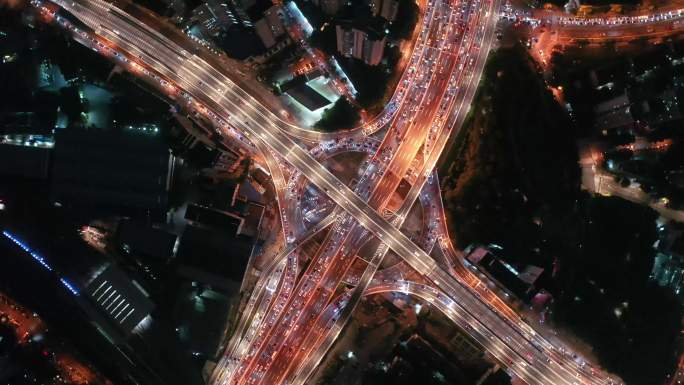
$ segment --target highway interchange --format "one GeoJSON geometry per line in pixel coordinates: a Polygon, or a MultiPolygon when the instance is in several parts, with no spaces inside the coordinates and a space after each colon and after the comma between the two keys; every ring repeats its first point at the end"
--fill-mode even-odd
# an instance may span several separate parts
{"type": "Polygon", "coordinates": [[[257,154],[271,174],[277,194],[285,244],[263,272],[212,377],[213,384],[304,384],[332,345],[362,295],[386,291],[405,291],[431,302],[513,374],[529,384],[620,384],[619,379],[604,373],[554,341],[550,342],[528,324],[465,265],[449,242],[434,169],[444,147],[465,118],[491,48],[500,5],[499,0],[442,1],[432,0],[418,2],[422,12],[409,62],[387,108],[367,124],[334,137],[305,130],[284,121],[242,87],[239,79],[205,58],[206,51],[190,52],[126,10],[126,4],[99,0],[32,2],[72,32],[75,38],[135,74],[155,84],[169,98],[213,123],[221,137],[234,140],[257,154]],[[322,143],[331,148],[345,141],[362,146],[370,155],[355,186],[346,186],[321,163],[326,152],[315,145],[322,143]],[[415,200],[439,201],[435,209],[433,236],[420,247],[400,230],[415,200]],[[301,225],[300,190],[309,184],[334,203],[321,221],[308,228],[301,225]],[[420,277],[410,281],[395,277],[379,281],[377,272],[382,259],[391,251],[420,277]],[[297,254],[307,239],[326,229],[325,240],[301,275],[297,254]],[[367,241],[376,243],[355,280],[356,286],[340,293],[338,289],[367,241]],[[382,215],[402,179],[412,182],[390,221],[382,215]],[[385,136],[363,147],[369,135],[383,132],[385,136]],[[441,250],[442,260],[436,261],[430,255],[434,246],[441,250]],[[77,19],[59,17],[55,5],[77,19]]]}

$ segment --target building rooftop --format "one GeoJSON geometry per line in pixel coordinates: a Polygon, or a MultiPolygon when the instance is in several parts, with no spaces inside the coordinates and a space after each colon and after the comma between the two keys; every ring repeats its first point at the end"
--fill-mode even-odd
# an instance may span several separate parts
{"type": "Polygon", "coordinates": [[[254,238],[258,235],[260,225],[264,215],[265,210],[263,205],[251,202],[247,202],[246,207],[243,214],[245,219],[243,227],[241,234],[254,238]]]}
{"type": "Polygon", "coordinates": [[[594,108],[595,113],[600,115],[606,113],[629,106],[630,102],[629,98],[626,92],[608,100],[597,104],[594,108]]]}
{"type": "Polygon", "coordinates": [[[137,325],[141,323],[154,310],[154,305],[139,285],[130,279],[114,265],[110,265],[90,282],[86,288],[89,298],[95,302],[97,308],[115,328],[127,336],[131,334],[137,325]]]}
{"type": "Polygon", "coordinates": [[[194,25],[199,26],[204,33],[215,37],[221,30],[226,30],[235,25],[245,26],[250,27],[251,23],[245,11],[233,0],[206,0],[201,4],[191,11],[192,16],[185,24],[185,29],[189,29],[194,25]]]}
{"type": "Polygon", "coordinates": [[[140,210],[157,210],[162,211],[166,209],[168,188],[170,181],[172,156],[161,137],[154,135],[144,135],[133,132],[119,133],[109,131],[67,129],[57,132],[55,140],[53,178],[51,189],[52,200],[80,206],[90,206],[115,209],[128,208],[140,210]]]}
{"type": "Polygon", "coordinates": [[[287,94],[311,111],[314,111],[329,105],[331,104],[331,101],[326,98],[315,90],[306,84],[302,84],[292,88],[287,91],[287,94]]]}
{"type": "Polygon", "coordinates": [[[51,149],[46,148],[22,146],[0,143],[0,176],[22,177],[33,179],[47,179],[49,170],[51,149]]]}
{"type": "Polygon", "coordinates": [[[255,23],[255,27],[257,34],[267,49],[275,45],[281,36],[282,37],[286,32],[285,27],[281,19],[281,7],[278,5],[274,5],[265,11],[262,18],[255,23]]]}
{"type": "Polygon", "coordinates": [[[172,257],[175,244],[178,238],[177,236],[160,229],[154,228],[132,220],[125,219],[120,221],[117,231],[117,242],[120,248],[129,253],[141,257],[148,257],[165,261],[172,257]]]}
{"type": "Polygon", "coordinates": [[[201,354],[213,360],[216,355],[221,343],[230,307],[230,299],[218,292],[210,290],[200,290],[190,297],[186,291],[181,292],[178,308],[179,318],[178,323],[180,338],[194,354],[201,354]]]}
{"type": "Polygon", "coordinates": [[[244,219],[236,214],[196,204],[191,203],[187,207],[185,214],[185,219],[190,222],[198,226],[207,227],[218,229],[237,234],[240,233],[244,219]]]}
{"type": "Polygon", "coordinates": [[[467,260],[483,269],[488,275],[520,299],[526,301],[530,299],[533,294],[533,284],[544,270],[535,266],[528,266],[521,274],[517,269],[498,257],[485,247],[477,247],[468,251],[466,258],[467,260]]]}
{"type": "Polygon", "coordinates": [[[248,181],[244,181],[238,186],[237,193],[237,200],[249,201],[262,204],[264,203],[263,197],[248,181]]]}
{"type": "Polygon", "coordinates": [[[247,237],[238,235],[234,232],[219,229],[205,228],[192,225],[188,225],[184,230],[177,253],[177,258],[179,262],[179,273],[187,278],[218,288],[231,291],[238,287],[243,277],[252,248],[252,241],[247,237]]]}
{"type": "Polygon", "coordinates": [[[238,185],[231,181],[226,182],[213,183],[203,190],[203,195],[199,201],[202,206],[220,210],[230,211],[238,199],[238,185]]]}

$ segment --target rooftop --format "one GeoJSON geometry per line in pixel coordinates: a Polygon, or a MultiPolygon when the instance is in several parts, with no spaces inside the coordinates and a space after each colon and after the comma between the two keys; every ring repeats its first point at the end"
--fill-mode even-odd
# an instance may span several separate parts
{"type": "Polygon", "coordinates": [[[172,156],[163,140],[158,136],[142,135],[96,130],[65,129],[57,132],[55,140],[52,192],[52,200],[75,205],[114,208],[130,208],[148,210],[165,210],[171,167],[172,156]]]}
{"type": "Polygon", "coordinates": [[[187,225],[182,236],[177,254],[180,266],[179,273],[187,278],[199,281],[214,287],[230,291],[234,290],[242,280],[252,248],[252,242],[248,237],[240,236],[234,232],[218,229],[204,228],[192,225],[187,225]]]}
{"type": "Polygon", "coordinates": [[[129,253],[133,254],[140,257],[150,257],[155,259],[166,260],[172,256],[174,247],[178,237],[163,230],[151,227],[132,220],[125,219],[120,222],[117,231],[117,242],[120,247],[129,253]]]}
{"type": "Polygon", "coordinates": [[[105,315],[107,319],[114,327],[125,335],[129,335],[138,324],[148,317],[155,306],[148,298],[144,291],[121,271],[112,264],[90,282],[86,289],[88,295],[96,304],[99,311],[105,315]]]}

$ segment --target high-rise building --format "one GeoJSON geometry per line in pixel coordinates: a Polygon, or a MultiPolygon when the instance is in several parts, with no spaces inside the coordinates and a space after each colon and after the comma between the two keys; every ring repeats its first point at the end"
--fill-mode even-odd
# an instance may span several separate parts
{"type": "Polygon", "coordinates": [[[185,27],[187,29],[197,26],[202,34],[211,36],[215,36],[233,26],[238,25],[251,28],[252,24],[243,8],[235,0],[206,0],[203,4],[194,9],[188,23],[185,27]]]}
{"type": "Polygon", "coordinates": [[[382,59],[386,41],[386,37],[370,30],[365,30],[355,27],[344,26],[339,24],[336,26],[337,48],[339,53],[346,57],[352,57],[361,60],[370,65],[378,65],[382,59]]]}
{"type": "Polygon", "coordinates": [[[343,0],[313,0],[313,3],[321,9],[325,14],[329,15],[333,15],[337,13],[341,9],[343,5],[343,0]]]}
{"type": "Polygon", "coordinates": [[[336,35],[337,49],[340,54],[345,57],[351,57],[354,44],[354,34],[353,29],[344,27],[338,24],[336,27],[336,35]]]}
{"type": "Polygon", "coordinates": [[[370,39],[366,34],[363,46],[363,53],[362,60],[370,65],[377,65],[382,61],[384,50],[386,37],[385,39],[384,35],[380,40],[376,40],[370,39]]]}
{"type": "Polygon", "coordinates": [[[398,0],[371,0],[371,6],[372,12],[374,16],[379,16],[389,21],[394,21],[398,12],[399,4],[398,0]]]}

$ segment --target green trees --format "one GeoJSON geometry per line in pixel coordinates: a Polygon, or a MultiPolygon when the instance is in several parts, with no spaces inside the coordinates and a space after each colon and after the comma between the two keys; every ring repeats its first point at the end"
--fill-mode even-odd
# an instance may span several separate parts
{"type": "Polygon", "coordinates": [[[416,24],[417,23],[420,10],[414,0],[399,0],[399,5],[396,17],[389,27],[390,36],[395,39],[408,39],[412,34],[416,24]]]}
{"type": "Polygon", "coordinates": [[[661,383],[672,369],[675,362],[676,339],[680,329],[681,309],[677,300],[669,289],[659,287],[649,280],[655,253],[653,245],[657,238],[655,220],[657,216],[653,210],[621,199],[600,197],[586,199],[582,205],[578,246],[571,257],[562,260],[558,281],[558,291],[553,318],[559,323],[567,326],[593,346],[598,357],[606,368],[619,374],[629,384],[645,384],[661,383]],[[639,355],[635,352],[649,352],[639,355]]]}
{"type": "Polygon", "coordinates": [[[59,92],[59,98],[61,110],[66,114],[69,120],[69,124],[77,126],[83,124],[83,118],[82,113],[86,112],[86,108],[83,104],[79,95],[79,88],[76,86],[70,86],[61,89],[59,92]]]}
{"type": "MultiPolygon", "coordinates": [[[[674,364],[677,336],[680,330],[681,308],[673,293],[648,281],[655,253],[653,245],[657,238],[654,210],[616,198],[594,197],[580,192],[575,129],[564,109],[555,101],[527,53],[520,48],[498,50],[491,56],[470,114],[450,153],[445,156],[441,172],[451,236],[458,248],[473,243],[495,243],[503,246],[502,255],[515,264],[533,264],[547,268],[545,288],[555,296],[551,320],[565,326],[591,345],[602,365],[621,376],[629,384],[646,385],[661,383],[674,364]]],[[[680,152],[668,153],[674,164],[681,158],[680,152]]]]}
{"type": "Polygon", "coordinates": [[[486,68],[483,80],[469,117],[452,151],[445,160],[443,187],[447,190],[446,199],[453,239],[460,248],[472,243],[487,243],[496,241],[521,263],[532,263],[543,266],[551,262],[551,256],[542,244],[542,230],[550,228],[567,216],[578,191],[579,175],[573,128],[566,113],[543,84],[532,61],[521,47],[510,49],[502,49],[493,54],[486,68]]]}
{"type": "Polygon", "coordinates": [[[345,97],[340,97],[333,106],[325,110],[322,117],[315,125],[315,127],[321,130],[329,132],[335,131],[341,129],[346,129],[355,127],[360,120],[360,116],[357,108],[350,103],[345,97]]]}

